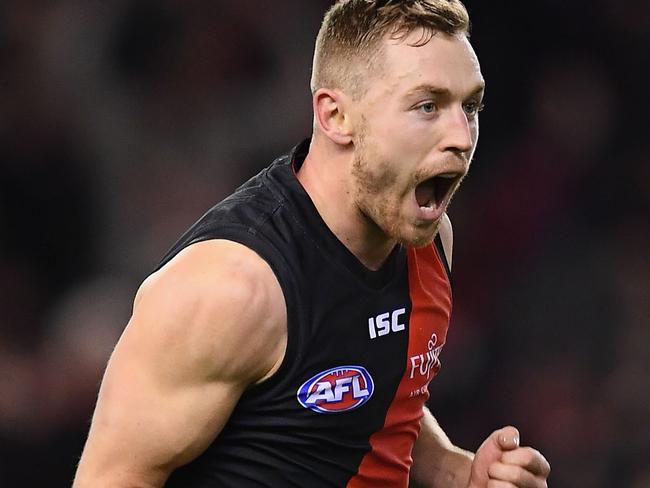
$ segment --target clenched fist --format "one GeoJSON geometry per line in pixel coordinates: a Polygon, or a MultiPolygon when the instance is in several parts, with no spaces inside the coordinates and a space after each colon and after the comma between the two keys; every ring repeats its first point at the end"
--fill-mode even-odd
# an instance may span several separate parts
{"type": "Polygon", "coordinates": [[[470,481],[467,488],[547,488],[547,479],[550,472],[550,465],[541,453],[531,447],[519,447],[519,433],[516,428],[509,426],[493,432],[483,443],[477,451],[472,464],[470,481]]]}

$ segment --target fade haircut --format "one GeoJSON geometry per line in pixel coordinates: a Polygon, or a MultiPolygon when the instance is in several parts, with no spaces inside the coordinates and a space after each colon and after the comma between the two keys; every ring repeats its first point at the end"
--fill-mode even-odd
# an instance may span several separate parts
{"type": "Polygon", "coordinates": [[[311,81],[312,94],[321,88],[340,89],[348,93],[355,99],[361,98],[365,92],[369,73],[375,73],[379,70],[384,38],[395,40],[403,40],[416,30],[421,30],[421,37],[411,46],[422,46],[428,43],[438,31],[450,35],[463,34],[469,38],[470,22],[467,10],[460,0],[339,0],[326,14],[316,40],[311,81]]]}

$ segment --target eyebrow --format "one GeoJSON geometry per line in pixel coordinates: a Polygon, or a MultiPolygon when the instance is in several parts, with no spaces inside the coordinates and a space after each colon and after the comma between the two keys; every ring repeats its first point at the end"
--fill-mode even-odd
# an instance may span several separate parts
{"type": "MultiPolygon", "coordinates": [[[[433,85],[427,84],[421,84],[412,89],[407,92],[405,96],[409,97],[415,94],[424,92],[425,93],[442,97],[451,97],[451,92],[448,88],[437,87],[433,85]]],[[[483,82],[476,86],[473,90],[471,90],[467,98],[471,97],[478,94],[482,94],[485,90],[485,83],[483,82]]]]}

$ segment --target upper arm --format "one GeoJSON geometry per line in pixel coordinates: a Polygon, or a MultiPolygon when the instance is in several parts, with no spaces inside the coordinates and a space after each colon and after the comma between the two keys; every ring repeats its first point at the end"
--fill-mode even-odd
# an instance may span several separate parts
{"type": "Polygon", "coordinates": [[[271,374],[281,361],[286,343],[286,311],[281,289],[268,265],[249,249],[229,241],[207,241],[188,247],[162,269],[146,280],[137,295],[132,316],[110,359],[102,384],[89,436],[80,464],[75,482],[75,487],[130,486],[161,486],[173,469],[188,462],[206,449],[222,429],[243,391],[250,385],[271,374]]]}
{"type": "Polygon", "coordinates": [[[453,230],[452,225],[450,219],[446,213],[444,213],[440,221],[439,228],[439,234],[443,247],[445,254],[446,258],[450,271],[452,267],[453,245],[453,230]]]}

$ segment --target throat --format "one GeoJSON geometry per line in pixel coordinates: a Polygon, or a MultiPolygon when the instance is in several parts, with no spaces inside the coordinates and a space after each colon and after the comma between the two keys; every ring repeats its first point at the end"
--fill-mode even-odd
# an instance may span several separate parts
{"type": "Polygon", "coordinates": [[[374,220],[359,209],[357,215],[357,219],[350,219],[348,222],[349,226],[342,232],[343,239],[335,232],[334,232],[344,245],[356,258],[364,267],[371,271],[378,271],[383,267],[397,244],[396,240],[389,237],[374,220]]]}
{"type": "Polygon", "coordinates": [[[301,185],[311,200],[324,223],[337,240],[368,270],[377,271],[384,265],[396,244],[395,240],[389,238],[382,230],[354,201],[351,197],[354,193],[351,188],[346,188],[331,170],[332,165],[323,165],[308,155],[298,172],[296,176],[301,185]]]}

